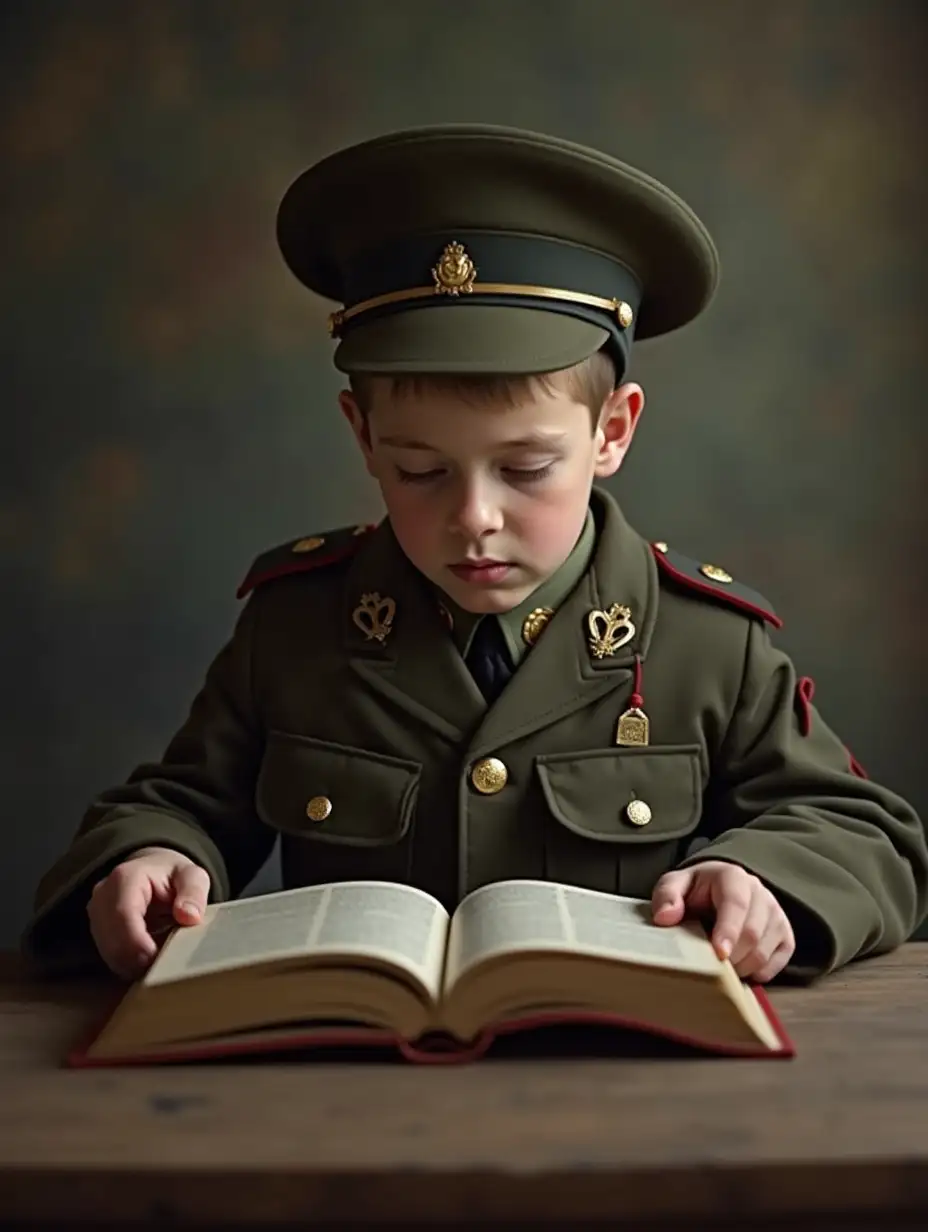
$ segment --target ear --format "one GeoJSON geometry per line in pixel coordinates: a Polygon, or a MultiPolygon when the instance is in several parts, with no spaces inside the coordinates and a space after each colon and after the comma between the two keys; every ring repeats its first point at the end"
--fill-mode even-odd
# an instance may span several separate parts
{"type": "Polygon", "coordinates": [[[369,422],[362,412],[354,395],[348,390],[342,390],[338,397],[340,409],[347,420],[364,458],[365,465],[369,474],[374,476],[373,462],[369,422]]]}
{"type": "Polygon", "coordinates": [[[630,447],[638,420],[646,402],[642,388],[638,384],[627,383],[616,389],[604,402],[596,434],[596,452],[594,462],[595,477],[604,478],[613,475],[618,471],[630,447]]]}

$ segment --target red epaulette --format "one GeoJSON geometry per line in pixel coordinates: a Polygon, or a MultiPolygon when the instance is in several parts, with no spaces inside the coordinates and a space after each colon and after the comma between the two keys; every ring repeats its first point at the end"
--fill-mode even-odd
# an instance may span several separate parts
{"type": "Polygon", "coordinates": [[[758,592],[735,581],[727,571],[715,565],[697,562],[670,549],[666,543],[659,542],[650,544],[662,574],[676,582],[709,598],[717,600],[767,622],[776,628],[781,628],[783,623],[767,600],[758,592]]]}
{"type": "Polygon", "coordinates": [[[264,552],[256,558],[237,591],[237,596],[240,600],[257,587],[277,578],[318,569],[345,559],[355,552],[368,534],[374,529],[374,524],[358,524],[298,538],[264,552]]]}

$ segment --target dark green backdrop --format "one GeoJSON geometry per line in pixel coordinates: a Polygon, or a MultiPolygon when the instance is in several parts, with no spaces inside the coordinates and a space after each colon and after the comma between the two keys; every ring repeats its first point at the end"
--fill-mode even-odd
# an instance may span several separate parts
{"type": "MultiPolygon", "coordinates": [[[[280,192],[303,165],[339,145],[394,127],[461,119],[525,125],[598,145],[651,171],[690,198],[718,237],[725,280],[711,314],[675,339],[639,351],[633,373],[650,394],[642,431],[615,489],[642,531],[725,566],[770,596],[787,623],[781,640],[818,684],[817,700],[863,763],[928,809],[923,747],[926,715],[924,472],[925,296],[924,5],[873,0],[786,0],[767,6],[726,0],[392,0],[80,3],[31,1],[3,6],[0,132],[4,165],[2,279],[3,441],[0,503],[3,839],[0,945],[17,937],[39,872],[67,840],[90,793],[161,750],[236,614],[235,587],[254,554],[280,539],[380,512],[337,412],[324,305],[302,294],[275,254],[272,218],[280,192]]],[[[275,884],[271,866],[256,885],[275,884]]]]}

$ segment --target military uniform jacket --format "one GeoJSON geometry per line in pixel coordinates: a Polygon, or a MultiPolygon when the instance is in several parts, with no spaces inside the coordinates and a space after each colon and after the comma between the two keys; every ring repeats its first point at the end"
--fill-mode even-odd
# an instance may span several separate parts
{"type": "Polygon", "coordinates": [[[93,883],[134,849],[155,844],[183,851],[207,870],[215,900],[240,894],[279,840],[285,886],[358,878],[391,879],[418,885],[452,908],[465,893],[486,882],[509,877],[544,878],[646,898],[663,872],[709,858],[736,862],[768,884],[792,920],[798,947],[788,971],[806,978],[903,943],[928,911],[928,855],[923,825],[905,801],[867,778],[811,703],[811,688],[772,641],[769,625],[778,623],[760,597],[639,537],[608,493],[593,489],[597,538],[589,568],[547,623],[497,701],[488,707],[451,637],[435,591],[407,561],[386,522],[375,529],[313,537],[260,558],[240,591],[247,597],[233,634],[213,663],[184,723],[157,764],[141,765],[126,784],[101,794],[90,806],[70,847],[42,878],[25,938],[26,949],[54,966],[92,953],[85,908],[93,883]],[[618,723],[632,709],[648,716],[648,744],[617,744],[618,723]]]}

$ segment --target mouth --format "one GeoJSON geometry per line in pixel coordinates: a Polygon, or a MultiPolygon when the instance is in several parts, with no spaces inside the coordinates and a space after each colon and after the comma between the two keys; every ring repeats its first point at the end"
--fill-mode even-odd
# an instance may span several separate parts
{"type": "Polygon", "coordinates": [[[473,583],[495,584],[502,580],[509,572],[512,567],[512,563],[488,558],[467,559],[448,566],[449,570],[461,580],[473,583]]]}

